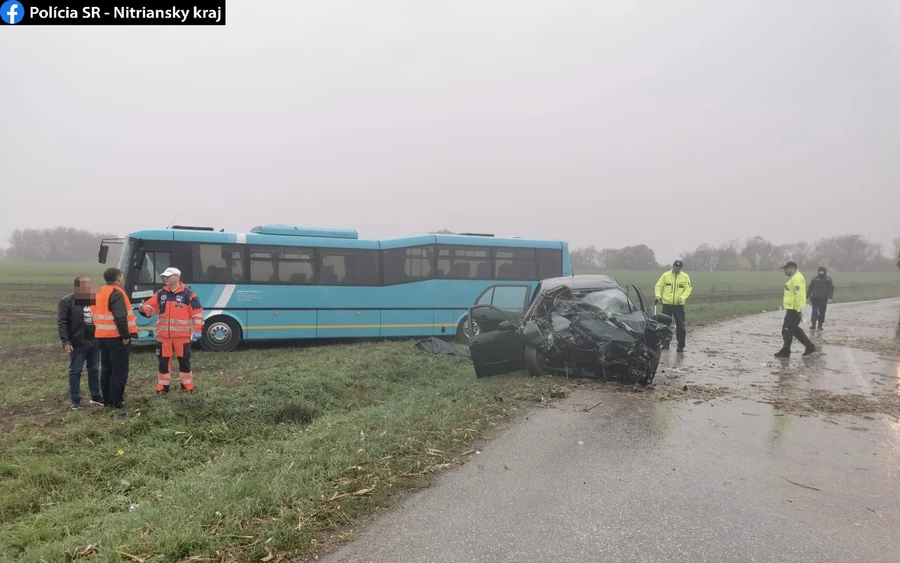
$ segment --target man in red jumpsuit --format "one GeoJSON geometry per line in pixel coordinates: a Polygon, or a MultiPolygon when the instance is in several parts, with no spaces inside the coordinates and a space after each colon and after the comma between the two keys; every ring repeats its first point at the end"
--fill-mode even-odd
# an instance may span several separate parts
{"type": "Polygon", "coordinates": [[[190,361],[191,355],[191,342],[199,340],[202,334],[203,322],[203,312],[198,296],[180,281],[181,270],[170,267],[161,274],[165,286],[138,307],[141,316],[150,317],[158,313],[157,332],[157,355],[159,359],[159,368],[157,394],[168,394],[172,375],[170,366],[173,356],[177,359],[181,389],[191,393],[195,389],[190,361]]]}

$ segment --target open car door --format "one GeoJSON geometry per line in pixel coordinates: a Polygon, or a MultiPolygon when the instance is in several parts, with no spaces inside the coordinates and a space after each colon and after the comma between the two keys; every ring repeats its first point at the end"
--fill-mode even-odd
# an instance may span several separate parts
{"type": "Polygon", "coordinates": [[[515,332],[516,327],[507,320],[499,325],[497,330],[482,333],[469,337],[469,348],[477,379],[481,378],[520,371],[525,369],[524,357],[526,344],[524,339],[515,332]]]}
{"type": "Polygon", "coordinates": [[[523,319],[528,305],[530,294],[530,286],[524,285],[496,285],[488,288],[480,295],[469,312],[469,318],[474,322],[475,328],[470,334],[470,336],[486,332],[498,331],[501,323],[508,320],[519,321],[523,319]]]}
{"type": "Polygon", "coordinates": [[[634,289],[639,302],[639,306],[641,310],[645,312],[649,316],[651,316],[649,308],[649,302],[643,293],[637,285],[633,281],[631,284],[634,289]]]}

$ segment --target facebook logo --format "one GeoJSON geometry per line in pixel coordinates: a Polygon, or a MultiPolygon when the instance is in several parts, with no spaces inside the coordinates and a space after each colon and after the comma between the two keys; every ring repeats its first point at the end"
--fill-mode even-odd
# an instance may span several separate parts
{"type": "Polygon", "coordinates": [[[25,9],[22,3],[17,0],[8,0],[0,6],[0,19],[7,24],[17,24],[21,22],[25,14],[25,9]]]}

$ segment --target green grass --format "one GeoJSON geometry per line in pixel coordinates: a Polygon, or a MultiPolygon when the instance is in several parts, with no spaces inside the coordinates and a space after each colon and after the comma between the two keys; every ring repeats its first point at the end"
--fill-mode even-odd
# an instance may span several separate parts
{"type": "MultiPolygon", "coordinates": [[[[137,353],[127,401],[140,415],[121,422],[111,420],[96,410],[52,415],[53,421],[21,419],[18,427],[0,441],[0,522],[0,554],[9,559],[60,561],[65,552],[86,545],[99,544],[98,561],[119,561],[115,548],[143,558],[154,553],[167,562],[198,555],[226,554],[240,560],[257,560],[272,553],[305,553],[317,532],[341,524],[387,500],[394,491],[418,486],[430,466],[449,462],[470,447],[472,440],[504,418],[515,405],[547,385],[543,380],[508,377],[479,383],[467,361],[413,353],[407,341],[244,352],[225,355],[197,354],[199,394],[152,397],[154,356],[137,353]],[[509,397],[501,403],[493,398],[498,391],[509,397]],[[328,499],[346,493],[347,498],[328,499]]],[[[41,411],[65,408],[56,401],[41,411]]],[[[32,383],[39,374],[25,369],[32,383]]]]}
{"type": "MultiPolygon", "coordinates": [[[[767,272],[688,272],[692,280],[694,308],[697,301],[707,301],[711,292],[720,297],[730,294],[738,298],[740,294],[769,292],[777,298],[782,292],[786,277],[781,271],[767,272]]],[[[873,295],[878,297],[865,297],[865,299],[900,296],[900,275],[893,273],[835,273],[828,273],[835,283],[835,302],[864,300],[860,296],[873,295]]],[[[652,300],[656,283],[663,271],[639,271],[591,270],[576,272],[611,275],[624,285],[629,285],[633,282],[652,300]]],[[[815,271],[802,272],[807,282],[817,275],[815,271]]]]}
{"type": "MultiPolygon", "coordinates": [[[[0,554],[1,561],[68,561],[75,552],[90,552],[92,561],[123,561],[123,552],[149,561],[173,561],[201,555],[216,561],[257,561],[270,555],[309,555],[317,552],[325,534],[389,504],[396,495],[428,484],[431,473],[464,458],[477,441],[561,380],[514,375],[477,381],[469,360],[416,353],[412,341],[251,348],[225,354],[197,353],[193,361],[198,393],[155,397],[156,358],[151,348],[135,348],[126,399],[133,418],[114,421],[99,408],[70,413],[67,402],[65,358],[55,334],[54,313],[57,299],[70,290],[72,277],[86,271],[84,265],[15,264],[0,275],[0,365],[0,554]]],[[[778,300],[691,305],[687,320],[695,325],[777,307],[778,300]]],[[[783,277],[716,274],[750,290],[772,282],[779,291],[783,277]]],[[[870,299],[900,295],[883,277],[851,297],[870,299]]],[[[634,273],[640,284],[654,283],[658,273],[634,273]]],[[[714,282],[694,274],[695,285],[714,282]]],[[[622,283],[632,277],[615,273],[622,283]]]]}
{"type": "Polygon", "coordinates": [[[91,277],[96,285],[102,285],[102,274],[105,269],[116,264],[100,264],[96,262],[34,262],[4,261],[0,260],[0,284],[19,284],[66,285],[72,288],[75,277],[85,275],[91,277]]]}

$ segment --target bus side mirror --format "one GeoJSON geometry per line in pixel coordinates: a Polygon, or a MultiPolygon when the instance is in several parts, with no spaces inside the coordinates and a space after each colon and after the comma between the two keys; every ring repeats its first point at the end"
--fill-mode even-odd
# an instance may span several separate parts
{"type": "Polygon", "coordinates": [[[146,250],[140,249],[135,254],[134,261],[133,265],[134,269],[141,270],[143,265],[146,254],[146,250]]]}
{"type": "Polygon", "coordinates": [[[108,245],[101,245],[100,250],[98,254],[98,260],[100,264],[105,264],[107,260],[109,249],[108,245]]]}

